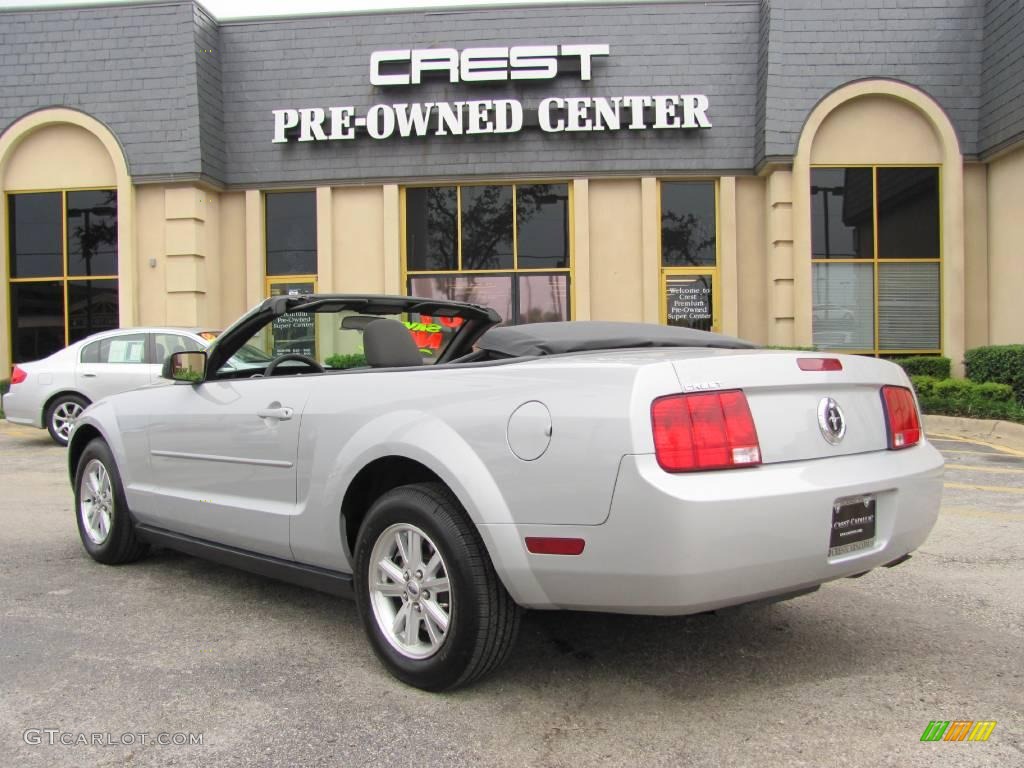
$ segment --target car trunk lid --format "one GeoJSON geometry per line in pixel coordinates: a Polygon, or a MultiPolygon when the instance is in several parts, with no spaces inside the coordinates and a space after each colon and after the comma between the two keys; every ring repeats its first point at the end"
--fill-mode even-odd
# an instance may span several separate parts
{"type": "Polygon", "coordinates": [[[758,435],[763,464],[795,461],[883,450],[887,449],[887,425],[880,391],[883,384],[906,386],[906,382],[899,368],[887,362],[853,356],[784,352],[717,351],[672,362],[683,392],[740,389],[745,393],[758,435]],[[798,360],[809,358],[839,360],[843,369],[834,371],[802,370],[798,360]]]}

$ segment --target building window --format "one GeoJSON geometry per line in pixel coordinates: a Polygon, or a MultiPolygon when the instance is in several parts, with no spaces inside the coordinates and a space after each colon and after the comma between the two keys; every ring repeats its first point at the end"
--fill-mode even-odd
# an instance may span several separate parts
{"type": "Polygon", "coordinates": [[[405,262],[408,294],[430,298],[464,301],[490,306],[509,324],[570,319],[570,282],[569,187],[564,184],[539,184],[473,185],[412,188],[405,189],[405,262]]]}
{"type": "Polygon", "coordinates": [[[811,170],[813,302],[813,342],[820,348],[874,354],[936,353],[941,351],[939,173],[936,167],[818,167],[811,170]]]}
{"type": "Polygon", "coordinates": [[[311,293],[316,291],[317,261],[317,225],[315,192],[311,191],[295,192],[270,192],[265,194],[266,290],[268,296],[292,293],[311,293]]]}
{"type": "Polygon", "coordinates": [[[718,280],[716,184],[712,181],[667,181],[660,184],[661,224],[662,319],[669,325],[706,330],[717,330],[718,304],[717,288],[718,280]]]}
{"type": "Polygon", "coordinates": [[[73,190],[54,192],[8,194],[9,293],[11,322],[12,360],[16,363],[42,358],[95,332],[116,328],[119,324],[118,283],[117,190],[73,190]]]}

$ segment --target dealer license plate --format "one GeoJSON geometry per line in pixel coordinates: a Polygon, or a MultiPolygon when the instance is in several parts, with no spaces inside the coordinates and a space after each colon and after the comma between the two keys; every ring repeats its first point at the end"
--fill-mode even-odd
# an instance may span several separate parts
{"type": "Polygon", "coordinates": [[[871,547],[874,542],[876,527],[876,498],[869,496],[836,500],[833,506],[832,521],[829,546],[829,557],[841,555],[871,547]]]}

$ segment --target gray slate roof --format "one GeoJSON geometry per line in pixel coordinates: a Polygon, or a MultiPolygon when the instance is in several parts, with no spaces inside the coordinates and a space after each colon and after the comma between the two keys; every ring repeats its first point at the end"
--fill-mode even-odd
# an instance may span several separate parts
{"type": "Polygon", "coordinates": [[[951,117],[966,157],[985,155],[1024,137],[1024,4],[1016,0],[782,0],[581,5],[378,13],[219,23],[191,0],[172,0],[149,4],[0,11],[0,130],[35,109],[60,105],[84,111],[109,126],[124,148],[136,181],[200,178],[238,187],[462,177],[575,176],[594,174],[750,172],[767,159],[791,156],[807,113],[829,90],[862,77],[887,77],[910,83],[933,96],[951,117]],[[660,93],[707,93],[713,129],[702,131],[627,131],[586,134],[547,134],[529,127],[520,134],[375,140],[363,136],[351,142],[271,144],[272,108],[352,105],[363,111],[373,103],[511,97],[534,109],[543,96],[605,96],[660,93]],[[608,42],[612,53],[596,65],[593,81],[564,78],[542,84],[428,84],[415,88],[382,89],[369,85],[369,54],[376,49],[566,43],[608,42]]]}

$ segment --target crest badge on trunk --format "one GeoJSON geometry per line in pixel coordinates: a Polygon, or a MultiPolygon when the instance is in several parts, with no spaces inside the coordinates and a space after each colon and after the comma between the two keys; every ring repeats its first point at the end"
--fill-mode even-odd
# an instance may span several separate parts
{"type": "Polygon", "coordinates": [[[836,401],[830,397],[821,398],[818,407],[818,420],[820,429],[825,440],[834,445],[840,443],[846,434],[846,424],[843,412],[836,401]]]}

